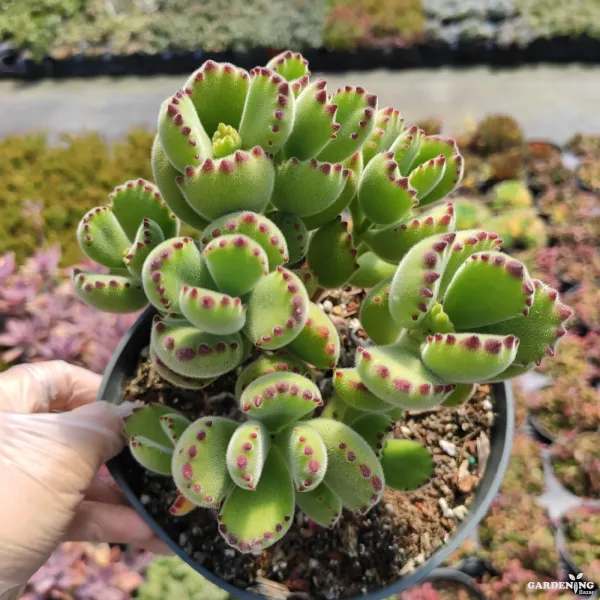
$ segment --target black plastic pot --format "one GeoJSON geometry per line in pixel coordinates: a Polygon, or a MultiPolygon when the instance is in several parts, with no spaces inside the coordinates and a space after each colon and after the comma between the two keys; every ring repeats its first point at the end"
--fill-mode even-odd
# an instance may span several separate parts
{"type": "Polygon", "coordinates": [[[436,568],[423,580],[426,582],[442,584],[446,582],[460,586],[463,589],[468,593],[469,597],[478,600],[487,600],[486,596],[475,587],[474,581],[470,576],[459,570],[451,568],[436,568]]]}
{"type": "MultiPolygon", "coordinates": [[[[514,403],[511,387],[506,384],[493,384],[497,417],[492,432],[490,443],[491,451],[487,466],[466,518],[459,523],[451,540],[436,551],[414,572],[385,587],[360,597],[364,600],[379,600],[408,589],[421,581],[449,556],[475,528],[486,513],[492,500],[497,493],[509,460],[514,428],[514,403]]],[[[182,559],[208,580],[240,599],[255,600],[258,596],[224,581],[197,563],[183,551],[176,539],[172,539],[149,513],[133,490],[132,482],[139,481],[144,471],[132,457],[130,451],[126,449],[108,463],[108,468],[128,500],[162,540],[182,559]]],[[[122,403],[124,382],[134,374],[142,351],[148,345],[152,318],[155,309],[148,309],[131,328],[115,352],[105,372],[98,398],[117,404],[122,403]]]]}
{"type": "Polygon", "coordinates": [[[533,414],[529,414],[528,421],[535,434],[535,437],[540,441],[547,444],[551,444],[555,442],[558,436],[550,431],[542,424],[540,420],[537,416],[533,414]]]}

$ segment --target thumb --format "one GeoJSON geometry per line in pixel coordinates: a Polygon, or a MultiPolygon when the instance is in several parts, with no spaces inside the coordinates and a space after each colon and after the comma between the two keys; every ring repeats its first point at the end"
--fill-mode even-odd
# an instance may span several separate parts
{"type": "Polygon", "coordinates": [[[0,436],[3,440],[2,455],[7,465],[23,469],[35,480],[45,488],[66,493],[81,492],[88,486],[100,466],[123,448],[124,440],[122,435],[123,423],[118,407],[104,402],[95,402],[75,409],[67,413],[27,414],[4,413],[0,426],[6,430],[0,436]]]}

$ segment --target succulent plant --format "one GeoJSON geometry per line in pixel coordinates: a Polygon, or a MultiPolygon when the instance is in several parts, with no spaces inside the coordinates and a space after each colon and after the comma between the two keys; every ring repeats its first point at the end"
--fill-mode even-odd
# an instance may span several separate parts
{"type": "Polygon", "coordinates": [[[549,387],[543,390],[535,392],[529,397],[529,406],[532,413],[538,421],[547,431],[556,436],[573,431],[597,431],[600,426],[600,391],[590,385],[580,375],[561,376],[549,387]]]}
{"type": "Polygon", "coordinates": [[[551,577],[556,575],[558,567],[558,556],[553,528],[543,508],[536,504],[535,499],[519,491],[514,494],[502,494],[495,499],[488,514],[481,524],[479,531],[481,544],[484,550],[484,555],[496,569],[502,570],[514,559],[519,559],[524,567],[551,577]]]}
{"type": "Polygon", "coordinates": [[[533,207],[533,195],[525,184],[519,181],[511,180],[500,182],[493,187],[490,193],[491,197],[491,204],[493,209],[498,212],[503,213],[508,210],[515,209],[529,209],[533,207]]]}
{"type": "Polygon", "coordinates": [[[457,198],[453,200],[456,223],[456,230],[469,229],[473,229],[481,226],[493,216],[488,207],[478,198],[457,198]]]}
{"type": "Polygon", "coordinates": [[[177,557],[157,557],[148,567],[146,574],[146,580],[137,591],[137,597],[141,600],[197,600],[201,598],[205,600],[227,600],[230,595],[205,579],[192,568],[177,557]]]}
{"type": "Polygon", "coordinates": [[[592,582],[600,583],[600,512],[597,508],[582,506],[573,509],[566,514],[563,521],[567,550],[572,560],[578,568],[582,570],[586,579],[592,582]]]}
{"type": "Polygon", "coordinates": [[[494,218],[487,221],[486,225],[499,234],[502,238],[507,249],[512,250],[517,250],[533,248],[542,248],[546,246],[548,239],[548,235],[546,226],[543,220],[538,217],[534,210],[528,209],[520,209],[515,210],[510,210],[494,218]]]}
{"type": "Polygon", "coordinates": [[[509,465],[502,483],[501,489],[503,493],[517,493],[520,491],[532,495],[538,496],[543,493],[545,485],[545,481],[539,446],[532,438],[525,434],[519,434],[514,438],[509,465]]]}
{"type": "Polygon", "coordinates": [[[552,581],[556,584],[556,576],[550,577],[544,575],[524,566],[520,559],[512,559],[507,562],[505,567],[499,575],[484,574],[477,587],[486,597],[496,600],[527,600],[531,598],[537,598],[541,600],[572,600],[573,596],[572,592],[567,590],[553,589],[549,586],[552,581]],[[531,583],[540,584],[539,587],[531,587],[531,583]]]}
{"type": "Polygon", "coordinates": [[[586,189],[597,192],[600,190],[600,159],[596,158],[586,160],[580,164],[577,172],[579,179],[586,189]]]}
{"type": "Polygon", "coordinates": [[[285,52],[249,73],[232,65],[207,61],[162,105],[151,159],[157,185],[141,179],[116,187],[110,205],[91,209],[79,225],[78,239],[84,253],[110,269],[109,275],[75,271],[72,282],[83,300],[100,309],[119,313],[138,310],[149,302],[158,312],[151,327],[150,358],[158,374],[176,386],[197,390],[241,367],[237,388],[239,421],[206,415],[192,422],[167,407],[149,404],[128,418],[126,432],[133,456],[150,471],[172,477],[180,493],[170,512],[181,516],[196,507],[219,508],[219,530],[230,545],[243,552],[264,548],[278,541],[290,527],[296,505],[318,524],[333,526],[344,507],[364,514],[382,499],[384,486],[405,490],[422,484],[430,475],[433,463],[427,449],[411,441],[387,439],[398,412],[466,401],[478,382],[500,381],[526,371],[553,351],[572,312],[547,285],[531,277],[522,263],[500,252],[499,236],[477,228],[456,232],[453,204],[443,200],[460,182],[464,163],[454,140],[425,134],[419,127],[406,125],[395,108],[378,109],[377,97],[360,87],[344,87],[329,95],[324,80],[311,81],[306,60],[299,53],[285,52]],[[359,311],[364,330],[376,344],[357,348],[355,367],[337,369],[341,338],[326,312],[311,300],[317,287],[335,289],[348,283],[372,288],[359,311]],[[333,371],[334,396],[325,399],[312,379],[312,370],[333,371]],[[196,239],[179,235],[179,220],[202,231],[196,239]],[[340,215],[349,209],[353,226],[340,215]]]}
{"type": "Polygon", "coordinates": [[[473,134],[470,144],[473,149],[484,155],[502,151],[522,144],[524,138],[522,130],[516,121],[511,117],[504,115],[490,115],[479,122],[473,134]]]}
{"type": "Polygon", "coordinates": [[[580,497],[600,498],[600,453],[597,442],[598,438],[597,432],[585,432],[577,434],[569,434],[552,445],[551,454],[554,473],[564,486],[580,497]]]}

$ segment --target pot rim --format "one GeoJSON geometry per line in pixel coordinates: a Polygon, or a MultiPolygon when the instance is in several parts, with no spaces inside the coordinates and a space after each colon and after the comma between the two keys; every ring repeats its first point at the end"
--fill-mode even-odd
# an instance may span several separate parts
{"type": "MultiPolygon", "coordinates": [[[[499,488],[509,461],[514,431],[514,399],[510,383],[491,384],[496,403],[496,417],[490,440],[490,454],[484,474],[475,492],[474,499],[465,519],[459,522],[450,540],[442,545],[422,564],[412,572],[383,587],[354,598],[364,600],[381,600],[405,590],[419,583],[448,557],[473,531],[485,515],[499,488]]],[[[123,382],[132,375],[137,364],[140,351],[148,344],[151,320],[156,311],[153,307],[148,307],[125,335],[113,354],[103,376],[97,399],[116,404],[122,403],[123,382]]],[[[107,467],[126,498],[161,540],[178,556],[209,581],[241,600],[253,600],[266,597],[232,585],[198,563],[181,548],[177,541],[170,538],[164,528],[155,520],[129,485],[123,469],[129,457],[127,447],[122,452],[107,463],[107,467]]]]}

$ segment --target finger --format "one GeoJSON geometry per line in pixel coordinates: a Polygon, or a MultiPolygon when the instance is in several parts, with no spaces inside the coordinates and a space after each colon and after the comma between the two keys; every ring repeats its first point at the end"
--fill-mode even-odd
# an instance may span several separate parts
{"type": "Polygon", "coordinates": [[[108,504],[117,504],[128,505],[126,498],[113,480],[104,478],[99,475],[96,475],[89,487],[85,490],[84,495],[85,500],[98,502],[108,504]]]}
{"type": "Polygon", "coordinates": [[[65,536],[65,541],[84,541],[100,543],[114,543],[131,544],[139,546],[149,543],[155,537],[153,531],[135,510],[129,506],[109,504],[84,500],[79,506],[65,536]]]}
{"type": "Polygon", "coordinates": [[[166,555],[170,556],[174,555],[174,553],[169,546],[157,537],[156,537],[138,546],[140,548],[156,554],[166,555]]]}
{"type": "Polygon", "coordinates": [[[62,361],[50,361],[30,364],[22,364],[11,368],[0,376],[0,410],[9,412],[30,413],[56,411],[68,411],[80,406],[91,403],[95,400],[101,379],[99,375],[62,361]]]}

